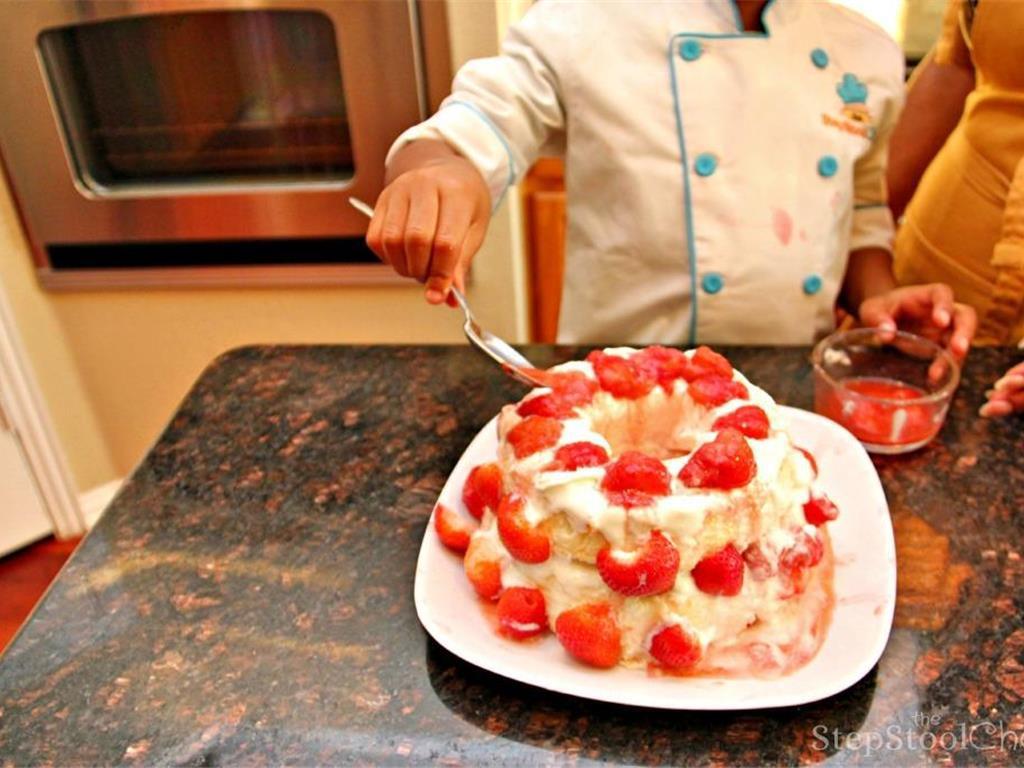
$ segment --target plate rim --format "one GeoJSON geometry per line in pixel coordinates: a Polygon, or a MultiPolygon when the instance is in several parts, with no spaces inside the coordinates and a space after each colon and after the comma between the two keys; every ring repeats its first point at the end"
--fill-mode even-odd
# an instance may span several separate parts
{"type": "MultiPolygon", "coordinates": [[[[453,655],[492,674],[545,690],[582,699],[629,706],[678,711],[736,711],[793,707],[820,701],[847,690],[868,675],[884,654],[892,631],[896,600],[897,576],[895,541],[889,506],[882,483],[867,452],[851,433],[840,425],[816,413],[791,406],[778,405],[786,419],[794,417],[807,420],[817,428],[833,433],[836,440],[846,443],[860,455],[872,478],[871,494],[876,495],[888,524],[881,533],[884,562],[891,565],[884,580],[886,609],[879,615],[879,629],[858,662],[841,674],[816,687],[802,689],[794,695],[746,695],[742,700],[690,702],[686,700],[653,700],[621,691],[605,696],[601,690],[584,692],[557,684],[558,677],[536,672],[528,665],[497,669],[497,665],[471,648],[460,647],[455,635],[439,625],[430,611],[425,572],[432,551],[444,547],[433,536],[433,508],[428,518],[417,559],[414,581],[414,602],[418,620],[431,638],[453,655]]],[[[438,495],[438,501],[445,495],[455,473],[475,442],[485,439],[486,431],[496,429],[497,414],[485,424],[467,444],[438,495]]],[[[673,681],[707,681],[726,686],[733,682],[746,682],[758,678],[708,676],[697,678],[673,678],[673,681]]],[[[635,673],[651,680],[669,679],[648,676],[646,671],[629,669],[618,672],[635,673]]],[[[840,606],[838,594],[830,627],[840,606]]],[[[787,676],[765,680],[769,683],[787,676]]],[[[565,663],[576,664],[567,657],[565,663]]],[[[606,690],[615,691],[613,685],[606,690]]]]}

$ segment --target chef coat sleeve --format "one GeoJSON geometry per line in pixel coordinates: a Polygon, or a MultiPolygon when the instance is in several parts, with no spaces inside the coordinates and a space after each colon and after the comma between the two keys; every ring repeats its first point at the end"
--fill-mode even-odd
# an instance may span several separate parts
{"type": "Polygon", "coordinates": [[[879,101],[881,112],[869,149],[854,163],[854,200],[850,246],[851,251],[865,248],[876,247],[891,251],[895,228],[893,218],[887,200],[886,172],[889,139],[904,102],[904,64],[901,50],[892,44],[892,62],[886,71],[891,74],[884,81],[885,98],[879,101]]]}
{"type": "Polygon", "coordinates": [[[570,39],[566,32],[571,26],[571,5],[546,0],[534,5],[519,23],[510,28],[498,56],[468,61],[458,72],[453,83],[452,93],[434,116],[404,132],[390,148],[387,161],[405,144],[420,139],[441,139],[465,157],[478,169],[489,187],[493,209],[498,206],[507,190],[539,156],[542,149],[558,149],[564,141],[565,119],[557,61],[565,58],[570,39]]]}

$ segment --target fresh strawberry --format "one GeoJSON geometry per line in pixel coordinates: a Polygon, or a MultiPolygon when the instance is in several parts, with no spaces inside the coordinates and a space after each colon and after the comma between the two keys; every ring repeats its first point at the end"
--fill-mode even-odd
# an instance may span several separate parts
{"type": "Polygon", "coordinates": [[[522,402],[516,409],[517,414],[523,417],[532,416],[538,416],[559,419],[568,418],[573,413],[573,406],[558,397],[554,392],[550,392],[532,397],[522,402]]]}
{"type": "Polygon", "coordinates": [[[507,442],[511,445],[516,458],[521,459],[555,445],[561,435],[563,428],[561,422],[555,419],[539,416],[528,416],[513,427],[506,436],[507,442]]]}
{"type": "Polygon", "coordinates": [[[523,417],[534,415],[560,419],[572,416],[576,408],[589,404],[598,388],[597,382],[580,372],[553,372],[546,377],[553,391],[524,400],[517,408],[517,413],[523,417]]]}
{"type": "Polygon", "coordinates": [[[693,578],[698,588],[707,594],[723,596],[734,596],[739,593],[742,587],[744,576],[744,560],[734,545],[730,543],[716,553],[707,556],[698,562],[691,572],[693,578]]]}
{"type": "Polygon", "coordinates": [[[679,569],[680,555],[675,546],[659,531],[654,531],[639,549],[632,551],[616,550],[607,545],[597,553],[596,564],[601,577],[610,588],[623,595],[635,597],[661,594],[672,589],[679,569]]]}
{"type": "Polygon", "coordinates": [[[720,417],[713,423],[712,430],[719,431],[726,428],[735,428],[747,437],[754,439],[763,439],[768,437],[770,427],[767,415],[763,409],[755,405],[746,405],[720,417]]]}
{"type": "Polygon", "coordinates": [[[601,388],[618,398],[636,399],[649,393],[658,381],[652,371],[645,366],[639,365],[630,359],[595,351],[586,358],[592,363],[601,388]]]}
{"type": "Polygon", "coordinates": [[[582,441],[564,445],[556,450],[552,468],[568,471],[573,471],[579,468],[601,466],[609,461],[608,452],[602,447],[592,442],[582,441]]]}
{"type": "Polygon", "coordinates": [[[608,467],[601,486],[611,502],[626,507],[649,506],[655,496],[666,496],[670,491],[670,476],[661,461],[637,451],[627,451],[608,467]]]}
{"type": "Polygon", "coordinates": [[[742,554],[743,559],[753,579],[759,582],[763,581],[770,577],[774,572],[774,568],[772,564],[764,553],[759,544],[755,542],[749,545],[742,554]]]}
{"type": "Polygon", "coordinates": [[[752,480],[756,473],[756,465],[753,452],[743,435],[735,429],[727,428],[719,432],[713,441],[701,445],[694,453],[679,473],[679,477],[687,487],[693,487],[719,489],[731,489],[744,486],[752,480]]]}
{"type": "Polygon", "coordinates": [[[635,365],[648,371],[666,391],[670,391],[674,382],[681,378],[685,378],[690,368],[690,361],[684,353],[677,349],[658,346],[651,346],[642,350],[631,358],[635,365]]]}
{"type": "Polygon", "coordinates": [[[574,405],[585,405],[591,402],[599,387],[598,382],[580,371],[553,372],[551,381],[549,385],[560,398],[574,405]]]}
{"type": "Polygon", "coordinates": [[[523,498],[514,492],[503,497],[497,509],[497,524],[499,536],[509,553],[517,560],[527,563],[538,563],[546,561],[550,556],[550,540],[544,532],[528,523],[523,514],[525,504],[523,498]]]}
{"type": "Polygon", "coordinates": [[[511,587],[502,593],[497,606],[499,632],[513,639],[523,639],[540,634],[548,628],[545,599],[542,592],[536,588],[511,587]]]}
{"type": "Polygon", "coordinates": [[[476,559],[471,561],[468,557],[464,562],[465,572],[474,589],[481,598],[492,601],[497,599],[502,587],[500,564],[496,561],[476,559]]]}
{"type": "Polygon", "coordinates": [[[673,624],[661,630],[651,638],[649,651],[652,657],[665,668],[673,670],[681,670],[693,667],[700,659],[702,655],[701,643],[679,625],[673,624]]]}
{"type": "Polygon", "coordinates": [[[496,510],[502,495],[502,474],[499,465],[495,463],[488,463],[475,466],[469,474],[463,486],[462,499],[469,513],[479,520],[486,509],[496,510]]]}
{"type": "Polygon", "coordinates": [[[806,521],[811,524],[816,526],[820,526],[837,518],[839,513],[838,509],[834,503],[825,495],[814,496],[804,505],[803,509],[806,521]]]}
{"type": "Polygon", "coordinates": [[[615,666],[621,657],[621,634],[611,606],[604,602],[581,605],[563,612],[557,618],[555,624],[556,635],[565,649],[578,660],[595,667],[608,668],[615,666]]]}
{"type": "Polygon", "coordinates": [[[684,375],[687,381],[691,382],[709,374],[731,379],[733,372],[732,366],[725,357],[706,346],[702,345],[695,350],[688,360],[684,375]]]}
{"type": "Polygon", "coordinates": [[[455,552],[464,553],[469,545],[470,537],[476,526],[463,518],[445,505],[438,503],[434,510],[434,526],[439,538],[444,545],[455,552]]]}
{"type": "Polygon", "coordinates": [[[815,477],[817,477],[819,472],[817,463],[814,455],[807,450],[800,447],[795,448],[803,454],[810,464],[813,471],[815,477]]]}
{"type": "Polygon", "coordinates": [[[693,401],[698,404],[713,407],[721,405],[733,399],[747,399],[749,394],[744,384],[726,377],[715,374],[709,374],[700,377],[690,383],[687,391],[693,401]]]}

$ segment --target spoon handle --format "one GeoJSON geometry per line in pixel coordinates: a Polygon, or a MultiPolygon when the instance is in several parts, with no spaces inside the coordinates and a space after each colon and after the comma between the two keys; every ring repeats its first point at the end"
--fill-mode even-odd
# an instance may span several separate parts
{"type": "MultiPolygon", "coordinates": [[[[350,196],[348,200],[351,206],[363,214],[368,218],[372,219],[374,215],[374,209],[367,203],[357,198],[350,196]]],[[[472,320],[472,314],[464,295],[453,285],[450,289],[468,321],[472,320]]]]}
{"type": "MultiPolygon", "coordinates": [[[[470,343],[496,362],[511,376],[531,386],[544,386],[544,382],[530,373],[535,368],[527,359],[503,340],[483,330],[477,323],[463,293],[452,284],[450,290],[465,315],[464,331],[470,343]]],[[[372,219],[375,211],[371,206],[355,197],[348,197],[349,203],[357,210],[372,219]]]]}
{"type": "Polygon", "coordinates": [[[452,285],[450,291],[463,311],[467,319],[472,319],[472,314],[465,297],[459,289],[452,285]]]}
{"type": "Polygon", "coordinates": [[[368,204],[361,200],[354,197],[349,197],[348,200],[350,204],[354,208],[369,218],[372,219],[374,215],[374,209],[368,204]]]}

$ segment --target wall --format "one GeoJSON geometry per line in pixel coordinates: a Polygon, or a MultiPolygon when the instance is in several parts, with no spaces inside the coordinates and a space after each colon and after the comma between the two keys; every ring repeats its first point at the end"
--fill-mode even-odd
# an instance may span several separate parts
{"type": "Polygon", "coordinates": [[[921,59],[930,49],[939,34],[943,12],[949,0],[832,0],[858,12],[880,25],[884,29],[900,44],[909,59],[921,59]]]}
{"type": "MultiPolygon", "coordinates": [[[[462,343],[461,318],[455,311],[427,306],[418,287],[293,289],[40,292],[31,273],[28,249],[15,226],[8,190],[0,189],[0,248],[0,280],[12,282],[17,325],[29,338],[32,360],[81,491],[130,471],[162,429],[192,382],[215,356],[234,346],[256,343],[462,343]]],[[[526,318],[516,196],[511,194],[496,215],[474,267],[468,298],[488,326],[512,340],[525,339],[526,318]]],[[[455,66],[470,57],[491,54],[497,50],[498,24],[494,3],[455,1],[448,12],[455,66]]]]}
{"type": "Polygon", "coordinates": [[[922,58],[931,48],[940,33],[943,15],[947,4],[946,0],[904,0],[902,11],[902,42],[904,50],[909,58],[922,58]]]}

